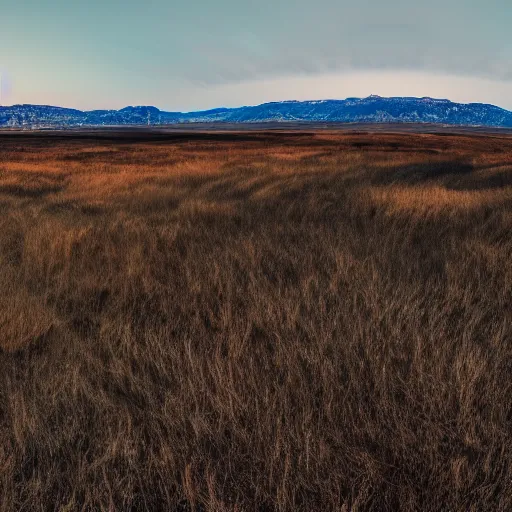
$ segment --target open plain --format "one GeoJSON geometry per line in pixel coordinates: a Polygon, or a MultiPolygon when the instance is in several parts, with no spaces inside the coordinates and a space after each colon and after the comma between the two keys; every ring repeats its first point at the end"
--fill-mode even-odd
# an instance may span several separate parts
{"type": "Polygon", "coordinates": [[[258,130],[107,130],[0,133],[0,511],[196,511],[319,511],[512,510],[512,135],[505,131],[387,128],[258,130]]]}

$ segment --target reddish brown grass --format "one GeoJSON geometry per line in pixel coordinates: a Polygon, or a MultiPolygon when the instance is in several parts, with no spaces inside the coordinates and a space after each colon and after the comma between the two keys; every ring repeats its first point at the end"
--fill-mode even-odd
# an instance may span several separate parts
{"type": "Polygon", "coordinates": [[[398,134],[282,133],[196,134],[188,136],[118,136],[107,133],[89,137],[3,135],[0,144],[0,510],[332,511],[507,510],[512,509],[512,138],[494,136],[398,134]]]}

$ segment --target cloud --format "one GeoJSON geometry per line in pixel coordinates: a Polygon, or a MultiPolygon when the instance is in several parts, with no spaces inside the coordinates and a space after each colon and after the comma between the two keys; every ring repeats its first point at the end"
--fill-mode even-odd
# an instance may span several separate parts
{"type": "Polygon", "coordinates": [[[473,76],[508,81],[512,80],[512,53],[487,51],[483,49],[476,49],[472,52],[460,51],[455,47],[450,53],[437,46],[432,46],[416,41],[406,44],[397,37],[369,41],[363,44],[343,44],[338,48],[277,48],[265,54],[258,54],[247,48],[199,48],[196,53],[197,65],[186,71],[185,78],[193,82],[207,86],[248,81],[264,78],[276,78],[294,75],[311,75],[332,72],[369,71],[374,70],[430,71],[436,73],[447,73],[465,76],[473,76]]]}
{"type": "Polygon", "coordinates": [[[398,1],[386,2],[371,0],[360,0],[357,4],[342,1],[318,0],[314,3],[297,0],[291,12],[267,11],[275,13],[263,22],[246,23],[243,27],[230,26],[195,44],[188,66],[183,72],[186,79],[207,86],[297,75],[312,75],[321,73],[384,70],[422,71],[505,80],[512,80],[512,42],[508,28],[512,22],[512,6],[501,0],[474,1],[460,0],[431,0],[427,3],[398,1]]]}

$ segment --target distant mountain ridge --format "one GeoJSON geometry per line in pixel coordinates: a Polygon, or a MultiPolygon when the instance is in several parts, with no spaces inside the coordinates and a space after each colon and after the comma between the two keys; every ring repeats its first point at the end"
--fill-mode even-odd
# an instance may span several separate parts
{"type": "Polygon", "coordinates": [[[495,127],[512,127],[512,112],[490,104],[474,103],[465,104],[455,103],[445,99],[406,97],[395,97],[387,98],[373,95],[366,98],[348,98],[343,100],[289,101],[267,103],[256,106],[247,106],[236,108],[219,108],[211,110],[192,112],[166,112],[151,106],[131,106],[118,110],[102,110],[84,111],[59,107],[35,105],[16,105],[8,107],[0,107],[0,127],[57,128],[88,126],[164,125],[168,124],[210,122],[229,123],[279,122],[293,121],[300,122],[385,123],[435,123],[453,125],[488,126],[495,127]]]}

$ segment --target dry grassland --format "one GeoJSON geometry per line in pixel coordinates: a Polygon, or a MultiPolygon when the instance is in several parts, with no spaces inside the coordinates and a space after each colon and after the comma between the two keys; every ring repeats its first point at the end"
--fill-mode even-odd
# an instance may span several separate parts
{"type": "Polygon", "coordinates": [[[0,511],[405,511],[511,511],[512,507],[512,136],[336,133],[328,132],[138,135],[0,135],[0,511]]]}

